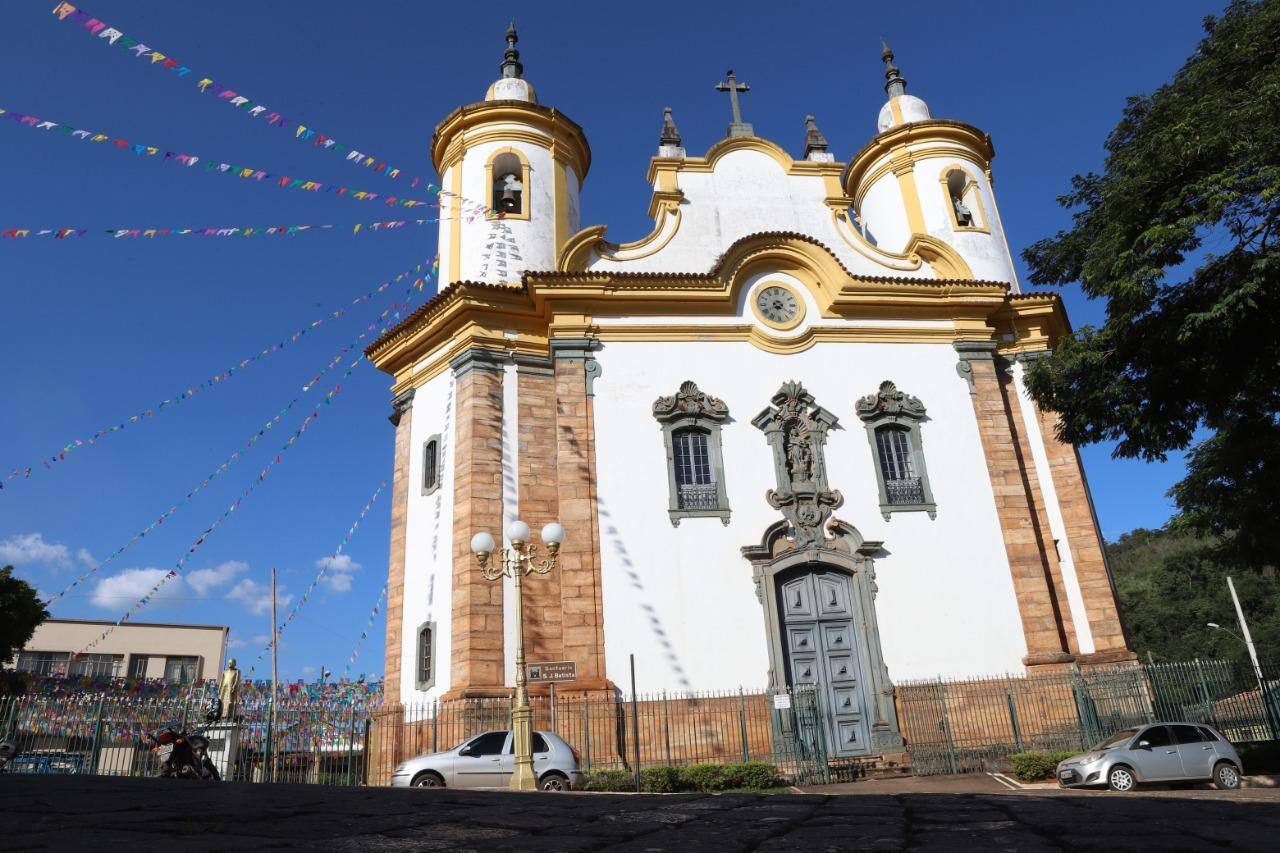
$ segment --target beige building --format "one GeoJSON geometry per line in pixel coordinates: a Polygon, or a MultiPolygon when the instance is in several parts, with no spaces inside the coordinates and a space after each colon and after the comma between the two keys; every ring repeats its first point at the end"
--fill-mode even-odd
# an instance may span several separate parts
{"type": "Polygon", "coordinates": [[[48,619],[37,627],[31,639],[14,660],[5,667],[42,675],[97,676],[164,679],[176,683],[215,677],[220,670],[227,643],[229,628],[225,626],[132,622],[118,626],[89,653],[72,657],[73,653],[86,647],[112,625],[114,621],[70,619],[48,619]]]}

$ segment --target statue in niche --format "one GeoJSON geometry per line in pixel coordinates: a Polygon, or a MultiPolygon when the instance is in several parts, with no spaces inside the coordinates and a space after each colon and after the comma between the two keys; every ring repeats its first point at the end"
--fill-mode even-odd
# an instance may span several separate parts
{"type": "Polygon", "coordinates": [[[840,505],[842,497],[838,491],[828,488],[823,451],[828,430],[837,424],[836,416],[815,404],[813,397],[798,382],[786,382],[771,400],[772,404],[751,422],[763,431],[773,450],[778,487],[766,492],[766,500],[788,520],[793,536],[792,548],[826,547],[827,537],[824,527],[834,508],[840,505]]]}

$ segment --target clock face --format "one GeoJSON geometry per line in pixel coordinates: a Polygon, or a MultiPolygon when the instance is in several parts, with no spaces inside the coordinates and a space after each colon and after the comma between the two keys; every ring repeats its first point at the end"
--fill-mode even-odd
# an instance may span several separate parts
{"type": "Polygon", "coordinates": [[[758,294],[756,298],[758,310],[763,317],[775,323],[789,323],[797,317],[800,307],[797,299],[788,289],[778,286],[769,286],[762,289],[758,294]]]}

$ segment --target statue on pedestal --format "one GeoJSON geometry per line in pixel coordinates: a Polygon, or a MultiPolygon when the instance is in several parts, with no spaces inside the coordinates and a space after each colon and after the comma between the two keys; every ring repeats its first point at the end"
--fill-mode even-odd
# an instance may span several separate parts
{"type": "Polygon", "coordinates": [[[238,710],[238,697],[241,680],[241,674],[237,668],[235,659],[229,659],[227,668],[221,675],[219,687],[219,697],[221,708],[221,719],[234,720],[238,710]]]}

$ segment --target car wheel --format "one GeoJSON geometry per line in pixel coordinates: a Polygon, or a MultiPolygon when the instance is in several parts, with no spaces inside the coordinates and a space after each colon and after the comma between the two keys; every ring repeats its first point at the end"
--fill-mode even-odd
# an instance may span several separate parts
{"type": "Polygon", "coordinates": [[[417,788],[442,788],[446,787],[443,778],[437,773],[433,771],[426,771],[414,777],[410,786],[417,788]]]}
{"type": "Polygon", "coordinates": [[[1117,765],[1110,770],[1107,778],[1109,787],[1112,791],[1123,792],[1131,792],[1136,786],[1136,779],[1131,768],[1123,765],[1117,765]]]}
{"type": "Polygon", "coordinates": [[[1214,771],[1213,781],[1216,788],[1226,790],[1238,789],[1241,785],[1241,778],[1238,768],[1230,762],[1219,762],[1214,771]]]}
{"type": "Polygon", "coordinates": [[[568,778],[564,775],[558,772],[549,772],[542,777],[539,783],[539,789],[543,791],[556,792],[566,791],[570,789],[568,778]]]}

